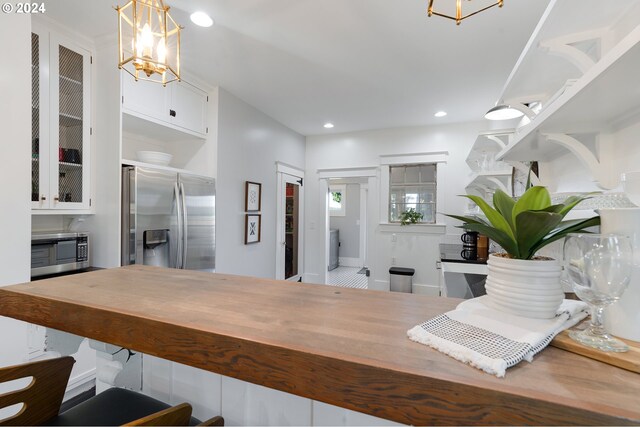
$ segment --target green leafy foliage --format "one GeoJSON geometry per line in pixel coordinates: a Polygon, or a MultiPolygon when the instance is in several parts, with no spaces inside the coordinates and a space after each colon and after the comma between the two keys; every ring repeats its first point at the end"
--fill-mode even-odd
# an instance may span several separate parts
{"type": "Polygon", "coordinates": [[[406,211],[403,211],[400,216],[401,225],[415,224],[416,223],[420,222],[423,218],[423,214],[419,212],[418,212],[413,208],[411,208],[406,211]]]}
{"type": "Polygon", "coordinates": [[[342,193],[339,191],[335,191],[331,193],[332,197],[333,200],[337,203],[341,203],[342,197],[342,193]]]}
{"type": "Polygon", "coordinates": [[[600,224],[600,216],[584,219],[562,221],[568,212],[589,196],[572,196],[566,199],[562,204],[552,205],[549,193],[545,187],[537,186],[531,186],[516,202],[501,190],[497,190],[493,198],[493,207],[477,196],[469,195],[463,195],[475,202],[486,216],[487,220],[477,217],[472,217],[453,215],[446,215],[463,222],[462,228],[484,234],[497,243],[513,258],[526,260],[532,258],[538,250],[555,241],[564,238],[567,234],[582,231],[587,228],[600,224]]]}

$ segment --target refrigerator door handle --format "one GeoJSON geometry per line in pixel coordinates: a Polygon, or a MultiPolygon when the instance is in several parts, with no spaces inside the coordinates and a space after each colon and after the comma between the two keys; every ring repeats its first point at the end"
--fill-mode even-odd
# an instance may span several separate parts
{"type": "Polygon", "coordinates": [[[182,210],[183,221],[182,230],[182,261],[181,268],[184,269],[186,268],[187,260],[188,230],[188,219],[186,206],[186,197],[185,193],[184,184],[180,181],[180,190],[182,210]]]}
{"type": "Polygon", "coordinates": [[[174,200],[176,209],[176,213],[177,227],[178,235],[176,241],[176,261],[175,268],[181,268],[182,254],[182,243],[183,225],[181,207],[180,197],[180,193],[177,182],[174,185],[174,200]]]}

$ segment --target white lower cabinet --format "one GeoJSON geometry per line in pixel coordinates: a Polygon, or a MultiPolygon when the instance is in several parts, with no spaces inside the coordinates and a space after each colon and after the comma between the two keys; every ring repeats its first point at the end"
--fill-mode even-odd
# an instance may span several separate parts
{"type": "Polygon", "coordinates": [[[316,401],[313,401],[313,412],[312,425],[315,426],[399,426],[403,425],[392,421],[380,418],[354,411],[316,401]]]}
{"type": "Polygon", "coordinates": [[[266,426],[273,425],[283,426],[310,425],[311,421],[312,400],[235,379],[228,377],[222,377],[222,415],[225,420],[225,425],[233,426],[260,425],[266,426]]]}
{"type": "Polygon", "coordinates": [[[188,401],[193,407],[193,415],[202,420],[218,415],[224,416],[226,426],[260,425],[265,426],[303,426],[307,425],[320,426],[397,426],[401,424],[272,389],[147,355],[143,356],[143,393],[173,405],[188,401]]]}
{"type": "Polygon", "coordinates": [[[193,416],[201,420],[205,420],[221,414],[221,397],[220,393],[221,387],[221,376],[213,373],[148,355],[143,355],[143,392],[148,395],[172,405],[188,402],[193,406],[193,416]]]}

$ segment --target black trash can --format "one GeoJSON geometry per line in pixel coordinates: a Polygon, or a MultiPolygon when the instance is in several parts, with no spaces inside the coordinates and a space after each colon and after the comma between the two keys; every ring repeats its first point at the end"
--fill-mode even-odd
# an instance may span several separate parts
{"type": "Polygon", "coordinates": [[[412,293],[412,278],[415,273],[415,269],[411,268],[397,267],[392,267],[389,269],[390,277],[390,291],[397,292],[412,293]]]}

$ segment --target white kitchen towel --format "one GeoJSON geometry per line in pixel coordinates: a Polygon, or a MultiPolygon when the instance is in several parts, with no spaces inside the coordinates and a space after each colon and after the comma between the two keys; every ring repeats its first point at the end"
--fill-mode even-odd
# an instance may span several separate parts
{"type": "Polygon", "coordinates": [[[462,302],[456,309],[438,316],[412,328],[407,333],[411,340],[427,345],[454,358],[498,377],[504,377],[507,368],[511,367],[524,360],[531,362],[534,355],[546,347],[558,333],[573,326],[586,317],[588,313],[588,305],[581,301],[564,300],[554,319],[532,319],[501,312],[490,307],[485,303],[487,295],[462,302]]]}

